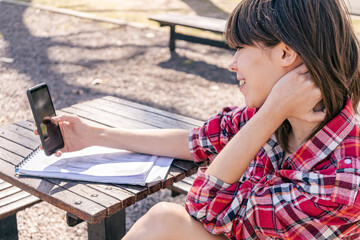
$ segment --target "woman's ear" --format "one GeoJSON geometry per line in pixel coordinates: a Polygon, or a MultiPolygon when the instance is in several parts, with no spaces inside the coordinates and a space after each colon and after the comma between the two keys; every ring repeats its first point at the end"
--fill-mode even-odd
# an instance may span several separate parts
{"type": "Polygon", "coordinates": [[[294,50],[284,43],[282,42],[280,42],[276,47],[277,49],[276,53],[277,52],[276,56],[280,62],[281,66],[287,68],[295,65],[295,66],[299,65],[302,61],[299,56],[294,50]]]}

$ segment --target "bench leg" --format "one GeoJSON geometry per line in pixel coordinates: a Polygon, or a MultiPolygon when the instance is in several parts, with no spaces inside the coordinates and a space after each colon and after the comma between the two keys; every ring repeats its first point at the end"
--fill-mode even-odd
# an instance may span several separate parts
{"type": "Polygon", "coordinates": [[[13,215],[8,217],[4,219],[0,220],[0,240],[18,240],[18,234],[17,223],[16,214],[13,215]]]}
{"type": "Polygon", "coordinates": [[[126,232],[126,228],[125,209],[123,209],[119,211],[119,212],[97,224],[88,224],[88,239],[91,240],[119,240],[123,238],[126,232]]]}
{"type": "Polygon", "coordinates": [[[171,190],[171,197],[176,197],[180,195],[180,193],[173,190],[171,190]]]}
{"type": "Polygon", "coordinates": [[[169,47],[171,52],[174,52],[175,50],[175,26],[170,26],[170,34],[169,47]]]}

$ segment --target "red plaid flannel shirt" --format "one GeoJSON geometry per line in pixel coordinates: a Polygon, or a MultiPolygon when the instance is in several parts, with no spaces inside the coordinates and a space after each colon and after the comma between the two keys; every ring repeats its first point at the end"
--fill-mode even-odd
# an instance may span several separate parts
{"type": "MultiPolygon", "coordinates": [[[[360,128],[355,119],[350,99],[344,109],[310,140],[283,162],[284,153],[277,142],[274,136],[263,146],[249,165],[239,182],[229,184],[205,173],[206,168],[200,169],[185,203],[187,212],[196,219],[202,222],[206,230],[214,234],[225,234],[231,239],[360,239],[360,198],[358,193],[360,181],[360,128]]],[[[218,115],[213,117],[201,127],[190,131],[190,149],[195,161],[212,161],[241,127],[256,113],[256,109],[242,108],[224,108],[218,115]]]]}

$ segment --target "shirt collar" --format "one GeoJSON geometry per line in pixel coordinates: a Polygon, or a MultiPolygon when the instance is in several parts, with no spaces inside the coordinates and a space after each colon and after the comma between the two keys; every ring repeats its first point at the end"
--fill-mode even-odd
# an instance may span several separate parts
{"type": "Polygon", "coordinates": [[[322,160],[326,158],[334,149],[338,147],[340,143],[344,140],[355,126],[355,120],[354,113],[350,99],[348,99],[345,106],[339,114],[329,122],[309,140],[287,159],[288,163],[296,170],[303,171],[308,171],[311,169],[322,160]]]}

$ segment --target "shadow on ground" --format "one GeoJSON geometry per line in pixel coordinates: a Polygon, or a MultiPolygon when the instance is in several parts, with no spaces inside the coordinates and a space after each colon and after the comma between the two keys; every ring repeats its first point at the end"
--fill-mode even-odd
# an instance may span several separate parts
{"type": "MultiPolygon", "coordinates": [[[[206,88],[211,86],[206,81],[227,84],[237,84],[236,78],[224,66],[224,62],[231,54],[228,50],[213,48],[212,47],[180,43],[178,49],[181,54],[169,54],[167,45],[168,41],[168,32],[151,29],[140,29],[128,26],[112,25],[95,22],[6,3],[0,2],[0,49],[0,57],[13,60],[6,63],[0,61],[1,70],[4,75],[15,74],[9,78],[16,83],[19,74],[21,85],[14,88],[15,96],[9,96],[13,93],[6,94],[8,98],[26,100],[25,89],[42,82],[48,83],[57,109],[63,108],[76,103],[110,95],[141,103],[172,112],[194,117],[201,118],[198,110],[192,110],[196,104],[191,97],[200,98],[199,91],[205,94],[209,93],[206,88]],[[96,85],[92,84],[93,80],[101,77],[104,83],[96,85]],[[193,74],[192,81],[181,81],[187,78],[187,74],[193,74]],[[192,112],[198,115],[192,116],[192,112]]],[[[17,109],[8,107],[12,111],[22,111],[29,108],[24,104],[17,109]]],[[[12,83],[6,83],[2,85],[8,87],[12,83]]]]}
{"type": "MultiPolygon", "coordinates": [[[[51,84],[53,89],[52,94],[55,99],[60,99],[59,94],[64,94],[63,89],[72,89],[75,94],[78,92],[90,93],[92,91],[89,87],[68,85],[64,80],[65,75],[52,70],[52,66],[58,64],[66,64],[66,62],[60,62],[50,59],[48,55],[49,48],[56,46],[64,46],[70,48],[88,48],[83,46],[74,45],[67,43],[54,41],[52,38],[34,36],[24,24],[23,16],[28,8],[25,7],[12,5],[5,3],[0,3],[0,32],[4,41],[8,44],[6,51],[6,58],[12,59],[14,62],[6,64],[8,69],[14,69],[19,73],[27,75],[34,86],[39,83],[52,81],[56,84],[51,84]]],[[[102,61],[85,60],[82,62],[77,62],[78,65],[91,67],[102,63],[102,61]]],[[[93,95],[97,97],[105,95],[99,92],[87,96],[90,99],[94,97],[93,95]]],[[[56,106],[60,108],[65,106],[56,106]]]]}
{"type": "Polygon", "coordinates": [[[214,82],[224,83],[231,84],[239,84],[234,75],[235,74],[226,69],[203,61],[196,61],[188,59],[187,57],[181,56],[174,52],[168,60],[164,62],[159,63],[159,66],[163,68],[171,69],[189,74],[193,74],[201,77],[209,81],[214,82]]]}

